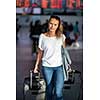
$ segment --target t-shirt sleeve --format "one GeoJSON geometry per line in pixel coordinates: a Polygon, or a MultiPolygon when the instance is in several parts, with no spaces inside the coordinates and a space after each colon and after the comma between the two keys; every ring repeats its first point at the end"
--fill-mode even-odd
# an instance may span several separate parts
{"type": "Polygon", "coordinates": [[[62,41],[64,42],[66,38],[64,34],[62,36],[62,41]]]}
{"type": "Polygon", "coordinates": [[[39,37],[38,49],[39,48],[41,50],[43,50],[43,35],[42,33],[39,37]]]}

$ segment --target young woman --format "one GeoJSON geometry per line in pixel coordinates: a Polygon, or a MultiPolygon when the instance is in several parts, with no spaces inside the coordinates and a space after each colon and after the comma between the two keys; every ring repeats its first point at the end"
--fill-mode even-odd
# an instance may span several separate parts
{"type": "Polygon", "coordinates": [[[61,24],[60,18],[57,16],[51,16],[48,23],[48,32],[44,33],[41,34],[39,39],[38,52],[36,62],[34,69],[34,73],[38,73],[39,69],[40,62],[42,61],[42,70],[43,74],[46,84],[46,100],[63,100],[63,96],[62,92],[64,83],[64,77],[62,63],[63,63],[62,61],[61,48],[62,44],[65,48],[65,37],[63,33],[63,28],[61,24]]]}

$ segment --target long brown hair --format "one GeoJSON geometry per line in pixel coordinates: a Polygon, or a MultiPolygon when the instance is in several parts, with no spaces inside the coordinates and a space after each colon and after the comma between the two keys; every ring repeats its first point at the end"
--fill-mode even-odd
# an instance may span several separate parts
{"type": "Polygon", "coordinates": [[[53,18],[59,21],[59,24],[55,34],[56,34],[57,39],[58,38],[61,37],[61,36],[63,32],[63,25],[61,23],[60,17],[52,15],[49,20],[49,23],[52,18],[53,18]]]}

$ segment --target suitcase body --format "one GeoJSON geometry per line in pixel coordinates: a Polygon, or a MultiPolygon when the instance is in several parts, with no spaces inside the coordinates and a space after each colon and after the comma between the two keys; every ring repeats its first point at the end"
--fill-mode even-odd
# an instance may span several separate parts
{"type": "MultiPolygon", "coordinates": [[[[38,73],[34,74],[32,70],[30,70],[30,74],[28,78],[27,76],[24,80],[23,87],[23,100],[27,100],[25,98],[29,90],[31,92],[32,94],[33,95],[45,94],[45,88],[46,88],[44,79],[40,76],[40,73],[38,73]]],[[[41,98],[41,100],[42,100],[42,99],[41,98]]]]}

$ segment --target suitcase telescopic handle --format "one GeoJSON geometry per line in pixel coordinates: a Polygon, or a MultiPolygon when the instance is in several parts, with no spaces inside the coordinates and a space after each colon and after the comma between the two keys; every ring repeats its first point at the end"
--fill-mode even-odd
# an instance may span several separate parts
{"type": "Polygon", "coordinates": [[[34,71],[30,70],[30,89],[32,89],[32,76],[33,72],[34,71]]]}
{"type": "Polygon", "coordinates": [[[33,73],[33,70],[30,70],[30,89],[32,89],[32,87],[33,77],[32,79],[33,75],[36,76],[38,76],[40,82],[40,73],[33,73]]]}

